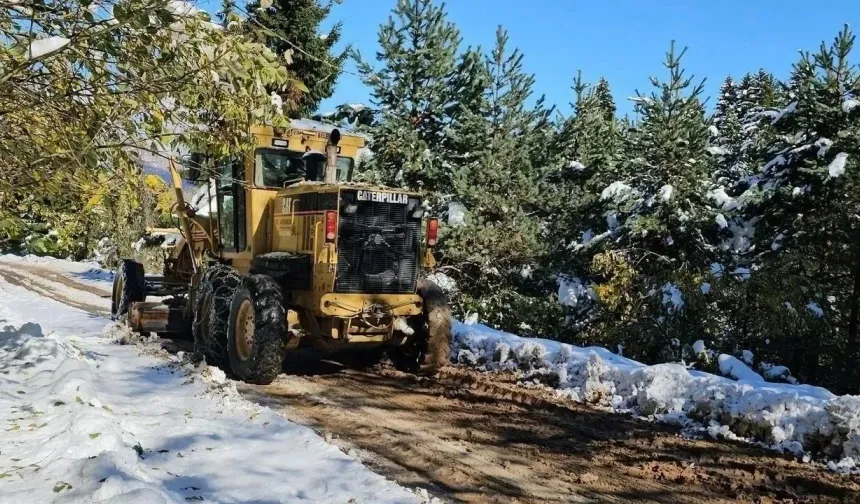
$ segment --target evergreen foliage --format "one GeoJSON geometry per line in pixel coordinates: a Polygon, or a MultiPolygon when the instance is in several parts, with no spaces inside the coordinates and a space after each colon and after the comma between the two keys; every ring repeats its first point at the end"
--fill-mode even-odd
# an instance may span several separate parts
{"type": "MultiPolygon", "coordinates": [[[[342,27],[341,23],[336,23],[326,33],[321,33],[320,25],[330,15],[334,1],[308,0],[253,0],[247,3],[248,21],[245,25],[250,36],[259,39],[285,62],[296,79],[304,85],[304,89],[293,88],[292,93],[284,98],[295,103],[295,115],[306,118],[316,111],[321,101],[331,96],[348,55],[348,49],[338,53],[333,50],[340,40],[342,27]]],[[[235,9],[235,1],[225,0],[225,5],[235,9]]]]}

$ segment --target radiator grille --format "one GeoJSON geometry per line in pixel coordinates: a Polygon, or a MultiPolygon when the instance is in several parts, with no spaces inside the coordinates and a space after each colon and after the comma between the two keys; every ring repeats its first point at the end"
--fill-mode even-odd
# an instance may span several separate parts
{"type": "Polygon", "coordinates": [[[342,196],[338,238],[338,260],[335,292],[353,292],[386,294],[414,292],[418,267],[420,220],[409,216],[410,212],[421,203],[416,199],[410,199],[408,204],[362,201],[357,201],[355,191],[343,191],[342,196]],[[356,211],[350,215],[342,210],[350,204],[357,205],[356,211]]]}

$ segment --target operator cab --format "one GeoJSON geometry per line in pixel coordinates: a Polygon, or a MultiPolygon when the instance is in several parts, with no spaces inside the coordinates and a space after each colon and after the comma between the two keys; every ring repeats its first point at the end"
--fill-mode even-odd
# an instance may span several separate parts
{"type": "MultiPolygon", "coordinates": [[[[255,154],[255,185],[259,187],[280,188],[291,183],[303,180],[312,181],[325,181],[326,158],[324,152],[313,150],[309,150],[303,153],[282,148],[265,147],[256,149],[255,154]]],[[[336,181],[341,182],[351,181],[354,165],[354,159],[344,156],[338,156],[337,161],[336,181]]]]}

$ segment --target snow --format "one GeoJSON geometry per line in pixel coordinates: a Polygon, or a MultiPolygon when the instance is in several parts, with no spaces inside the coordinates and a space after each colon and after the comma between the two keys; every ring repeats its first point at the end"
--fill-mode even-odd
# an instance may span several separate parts
{"type": "Polygon", "coordinates": [[[860,106],[860,100],[852,98],[846,98],[842,103],[842,107],[843,112],[847,114],[851,112],[856,107],[860,106]]]}
{"type": "Polygon", "coordinates": [[[601,201],[610,200],[610,199],[616,202],[620,202],[628,198],[633,191],[633,189],[628,185],[619,181],[614,181],[601,192],[601,201]]]}
{"type": "Polygon", "coordinates": [[[835,178],[839,177],[844,174],[845,170],[845,166],[848,156],[848,154],[844,152],[841,152],[835,156],[828,166],[828,173],[830,178],[835,178]]]}
{"type": "Polygon", "coordinates": [[[437,271],[427,276],[427,280],[435,284],[439,287],[446,293],[454,293],[458,291],[456,280],[455,280],[441,271],[437,271]]]}
{"type": "Polygon", "coordinates": [[[558,294],[559,302],[563,305],[571,307],[576,307],[595,299],[595,294],[591,287],[584,284],[579,278],[573,277],[560,277],[557,279],[558,287],[558,294]]]}
{"type": "Polygon", "coordinates": [[[451,202],[448,206],[448,213],[447,222],[450,227],[463,227],[466,223],[466,209],[463,204],[456,202],[451,202]]]}
{"type": "Polygon", "coordinates": [[[569,166],[569,168],[574,170],[575,171],[583,171],[586,169],[585,165],[580,162],[576,160],[571,160],[569,166]]]}
{"type": "Polygon", "coordinates": [[[822,318],[824,314],[823,310],[815,301],[811,301],[806,305],[807,309],[811,312],[818,318],[822,318]]]}
{"type": "Polygon", "coordinates": [[[819,158],[824,156],[832,145],[833,143],[832,141],[826,138],[819,138],[814,144],[815,147],[818,147],[817,156],[819,158]]]}
{"type": "Polygon", "coordinates": [[[54,36],[46,38],[33,40],[28,47],[27,59],[30,60],[36,59],[53,52],[57,51],[70,43],[70,39],[58,36],[54,36]]]}
{"type": "Polygon", "coordinates": [[[761,376],[748,367],[745,363],[733,356],[725,354],[721,354],[718,358],[718,363],[721,374],[739,381],[743,381],[752,383],[765,382],[761,376]]]}
{"type": "MultiPolygon", "coordinates": [[[[727,355],[718,357],[720,368],[740,379],[736,380],[686,368],[681,364],[670,363],[648,366],[598,347],[580,347],[544,339],[519,337],[476,324],[466,326],[455,322],[452,355],[461,362],[466,362],[485,370],[517,370],[527,381],[529,376],[555,376],[559,379],[554,393],[577,401],[592,403],[610,410],[646,416],[659,420],[703,425],[711,434],[730,438],[757,440],[775,448],[801,455],[806,451],[817,457],[836,457],[837,462],[851,457],[842,467],[860,462],[860,396],[837,396],[823,388],[806,385],[767,382],[739,359],[727,355]],[[829,454],[820,451],[826,447],[829,454]]],[[[694,350],[705,352],[704,341],[694,343],[694,350]]]]}
{"type": "Polygon", "coordinates": [[[786,115],[791,114],[795,112],[798,105],[798,101],[794,101],[787,106],[779,112],[775,113],[770,112],[765,114],[772,117],[772,123],[774,124],[780,120],[786,115]]]}
{"type": "Polygon", "coordinates": [[[725,192],[724,188],[720,187],[709,191],[705,196],[715,201],[719,208],[728,211],[741,208],[741,206],[735,199],[731,197],[725,192]]]}
{"type": "Polygon", "coordinates": [[[709,133],[713,136],[717,136],[719,135],[719,131],[717,127],[713,125],[710,125],[708,128],[709,133]]]}
{"type": "Polygon", "coordinates": [[[708,294],[712,291],[711,290],[712,287],[710,283],[705,282],[701,284],[700,289],[703,295],[704,294],[708,294]]]}
{"type": "Polygon", "coordinates": [[[724,156],[730,154],[729,150],[719,146],[711,146],[707,149],[710,154],[717,156],[724,156]]]}
{"type": "Polygon", "coordinates": [[[62,502],[183,502],[199,500],[229,503],[242,502],[352,502],[377,503],[422,502],[417,495],[369,471],[359,461],[324,441],[310,429],[291,423],[269,409],[244,400],[220,370],[191,362],[182,355],[170,356],[156,343],[120,346],[114,341],[124,333],[106,320],[40,297],[25,289],[0,281],[0,370],[0,386],[8,392],[0,396],[0,473],[13,477],[3,479],[3,503],[62,502]]]}
{"type": "Polygon", "coordinates": [[[283,114],[283,100],[281,96],[276,92],[272,90],[270,97],[271,103],[275,110],[277,114],[283,114]]]}
{"type": "Polygon", "coordinates": [[[735,277],[741,280],[748,280],[750,276],[751,272],[749,268],[743,267],[737,267],[732,273],[735,277]]]}
{"type": "Polygon", "coordinates": [[[673,185],[666,184],[661,187],[658,193],[659,198],[664,202],[668,201],[672,198],[673,192],[673,185]]]}
{"type": "Polygon", "coordinates": [[[721,229],[724,229],[728,227],[728,223],[726,219],[723,214],[717,214],[715,218],[715,222],[718,224],[721,229]]]}
{"type": "Polygon", "coordinates": [[[703,340],[697,340],[692,346],[693,350],[696,355],[699,355],[705,353],[706,349],[705,344],[703,340]]]}
{"type": "Polygon", "coordinates": [[[669,311],[676,311],[682,309],[684,306],[684,300],[683,295],[677,285],[670,283],[665,283],[662,287],[662,299],[663,305],[668,307],[669,311]]]}
{"type": "Polygon", "coordinates": [[[742,361],[746,364],[750,366],[753,364],[754,354],[749,350],[743,350],[742,353],[742,361]]]}

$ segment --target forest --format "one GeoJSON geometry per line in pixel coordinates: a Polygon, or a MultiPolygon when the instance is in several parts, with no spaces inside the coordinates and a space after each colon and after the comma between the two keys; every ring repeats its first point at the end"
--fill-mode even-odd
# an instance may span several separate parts
{"type": "Polygon", "coordinates": [[[370,152],[359,168],[358,179],[423,191],[442,224],[434,278],[447,290],[457,317],[525,336],[541,336],[581,345],[600,345],[646,363],[679,362],[712,371],[716,354],[755,355],[753,366],[769,379],[819,384],[841,393],[860,391],[860,172],[860,75],[851,55],[856,38],[847,26],[816,48],[800,53],[791,69],[752,69],[746,75],[722,76],[718,97],[705,97],[702,77],[684,72],[685,46],[666,40],[666,55],[655,55],[653,76],[641,76],[648,89],[612,90],[610,82],[585,70],[571,77],[571,111],[546,102],[525,67],[526,57],[500,26],[492,48],[467,47],[443,4],[429,0],[399,0],[378,31],[379,48],[374,56],[339,49],[340,25],[325,22],[336,17],[338,3],[315,0],[265,0],[240,7],[228,0],[214,17],[183,2],[160,0],[20,2],[0,6],[0,157],[5,165],[0,182],[0,250],[110,261],[131,254],[144,226],[171,220],[166,183],[142,169],[145,161],[184,146],[221,155],[248,150],[247,125],[309,115],[357,130],[368,136],[370,152]],[[350,59],[372,95],[366,107],[342,106],[333,112],[318,110],[350,59]],[[614,97],[631,95],[633,114],[619,115],[614,97]]]}

